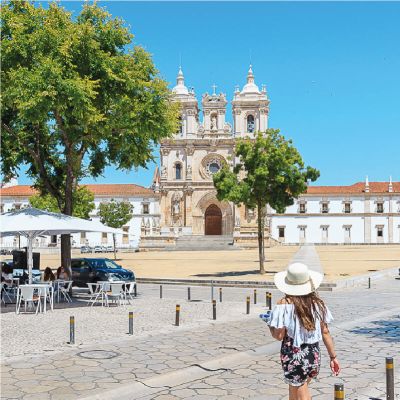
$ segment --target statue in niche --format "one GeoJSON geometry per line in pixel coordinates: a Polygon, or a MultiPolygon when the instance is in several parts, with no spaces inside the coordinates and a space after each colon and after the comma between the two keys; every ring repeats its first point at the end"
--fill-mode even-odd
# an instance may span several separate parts
{"type": "Polygon", "coordinates": [[[211,130],[216,130],[218,129],[217,122],[217,117],[214,115],[212,115],[211,120],[211,130]]]}
{"type": "Polygon", "coordinates": [[[192,169],[191,165],[188,165],[187,168],[187,178],[191,178],[192,174],[192,169]]]}
{"type": "Polygon", "coordinates": [[[164,166],[163,165],[161,172],[161,177],[166,179],[167,177],[167,168],[164,166]]]}

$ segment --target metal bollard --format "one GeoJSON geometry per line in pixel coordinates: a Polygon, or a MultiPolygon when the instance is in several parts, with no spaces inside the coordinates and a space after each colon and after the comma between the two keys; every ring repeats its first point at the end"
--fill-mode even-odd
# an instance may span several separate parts
{"type": "Polygon", "coordinates": [[[219,301],[222,302],[222,288],[219,288],[219,301]]]}
{"type": "Polygon", "coordinates": [[[394,385],[394,368],[393,357],[386,357],[386,399],[389,400],[395,400],[394,385]]]}
{"type": "Polygon", "coordinates": [[[187,292],[188,300],[189,301],[191,301],[191,289],[189,286],[187,289],[188,294],[187,292]]]}
{"type": "Polygon", "coordinates": [[[137,285],[135,281],[134,290],[134,297],[137,297],[137,285]]]}
{"type": "Polygon", "coordinates": [[[70,344],[75,344],[75,320],[74,316],[70,316],[70,344]]]}
{"type": "Polygon", "coordinates": [[[368,289],[372,288],[371,287],[371,277],[369,277],[368,280],[368,289]]]}
{"type": "Polygon", "coordinates": [[[176,305],[176,311],[175,326],[179,326],[180,320],[180,305],[176,305]]]}
{"type": "Polygon", "coordinates": [[[246,314],[249,314],[250,312],[250,297],[249,295],[246,299],[246,314]]]}
{"type": "Polygon", "coordinates": [[[254,304],[257,304],[257,291],[258,290],[254,289],[254,304]]]}
{"type": "Polygon", "coordinates": [[[270,311],[272,308],[272,294],[270,292],[266,292],[266,306],[270,311]]]}
{"type": "Polygon", "coordinates": [[[129,318],[128,316],[129,324],[129,335],[133,335],[133,312],[129,312],[129,318]]]}
{"type": "Polygon", "coordinates": [[[213,300],[212,302],[213,316],[213,320],[216,320],[216,300],[213,300]]]}
{"type": "Polygon", "coordinates": [[[334,400],[340,400],[345,399],[344,390],[344,385],[342,384],[335,384],[334,387],[334,400]]]}
{"type": "Polygon", "coordinates": [[[164,298],[163,297],[163,288],[161,284],[160,286],[160,299],[164,298]]]}

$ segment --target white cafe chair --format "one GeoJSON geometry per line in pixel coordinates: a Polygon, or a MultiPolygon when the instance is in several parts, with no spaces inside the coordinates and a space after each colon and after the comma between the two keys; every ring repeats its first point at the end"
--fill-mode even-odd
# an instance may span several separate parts
{"type": "Polygon", "coordinates": [[[122,299],[124,298],[124,294],[123,283],[112,283],[110,284],[111,290],[109,291],[105,291],[106,301],[107,306],[109,304],[109,300],[114,301],[116,305],[117,304],[117,300],[119,305],[123,304],[121,303],[122,299]]]}
{"type": "Polygon", "coordinates": [[[130,300],[134,300],[134,291],[136,284],[136,282],[132,281],[133,282],[128,282],[124,284],[124,296],[125,300],[127,300],[130,305],[130,300]]]}
{"type": "Polygon", "coordinates": [[[72,300],[69,294],[70,291],[73,283],[73,281],[65,281],[59,285],[59,292],[63,295],[65,300],[68,302],[72,302],[72,300]]]}
{"type": "Polygon", "coordinates": [[[24,310],[26,313],[27,307],[27,302],[29,308],[29,305],[34,305],[36,302],[36,314],[38,313],[40,304],[40,298],[41,297],[36,294],[35,293],[35,289],[33,286],[25,285],[20,285],[17,294],[16,310],[16,314],[20,314],[20,308],[22,300],[24,303],[24,310]]]}

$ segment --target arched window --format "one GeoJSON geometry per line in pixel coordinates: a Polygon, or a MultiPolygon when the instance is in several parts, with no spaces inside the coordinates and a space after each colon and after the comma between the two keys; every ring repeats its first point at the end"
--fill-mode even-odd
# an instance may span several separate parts
{"type": "Polygon", "coordinates": [[[255,125],[254,120],[254,116],[250,114],[250,115],[247,116],[247,132],[252,133],[254,133],[255,125]]]}
{"type": "Polygon", "coordinates": [[[182,165],[180,163],[176,163],[175,166],[175,179],[177,180],[181,180],[182,178],[182,165]]]}

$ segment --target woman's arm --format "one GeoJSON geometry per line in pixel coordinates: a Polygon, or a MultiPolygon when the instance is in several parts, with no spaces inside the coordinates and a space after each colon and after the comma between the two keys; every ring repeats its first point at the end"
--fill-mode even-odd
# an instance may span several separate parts
{"type": "Polygon", "coordinates": [[[279,341],[282,341],[284,338],[286,333],[286,329],[285,327],[281,328],[269,327],[271,334],[273,338],[279,341]]]}
{"type": "MultiPolygon", "coordinates": [[[[284,338],[286,334],[286,328],[284,327],[280,328],[270,327],[269,326],[270,332],[273,338],[279,341],[282,341],[284,338]]],[[[283,299],[278,300],[277,305],[287,304],[287,300],[285,298],[281,298],[283,299]]]]}
{"type": "Polygon", "coordinates": [[[336,356],[333,340],[330,334],[327,324],[323,323],[321,323],[321,329],[323,340],[324,343],[327,349],[328,353],[330,357],[330,367],[334,375],[338,375],[340,371],[340,366],[336,356]]]}

